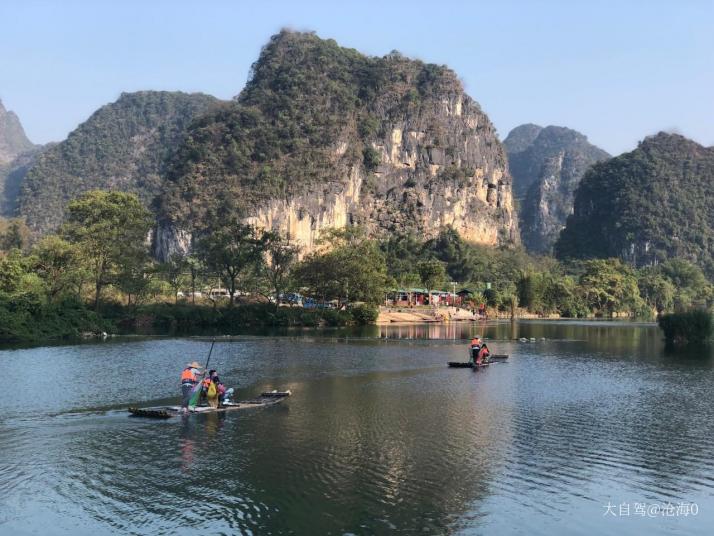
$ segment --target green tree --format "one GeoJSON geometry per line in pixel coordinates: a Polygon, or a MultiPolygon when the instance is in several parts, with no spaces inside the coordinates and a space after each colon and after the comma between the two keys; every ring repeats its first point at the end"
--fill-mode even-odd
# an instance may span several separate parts
{"type": "Polygon", "coordinates": [[[16,251],[6,255],[0,256],[0,293],[7,295],[13,295],[17,293],[21,286],[22,279],[28,271],[27,261],[20,253],[16,251]]]}
{"type": "Polygon", "coordinates": [[[379,165],[381,160],[379,152],[370,146],[366,146],[363,151],[363,161],[365,168],[369,171],[374,171],[379,165]]]}
{"type": "Polygon", "coordinates": [[[686,310],[694,305],[704,307],[710,305],[713,293],[712,286],[700,268],[687,260],[681,259],[670,259],[658,266],[660,273],[671,282],[675,289],[674,298],[673,297],[675,310],[682,311],[686,310]]]}
{"type": "Polygon", "coordinates": [[[611,314],[622,311],[629,312],[636,312],[641,310],[643,303],[640,296],[636,278],[632,269],[617,259],[597,260],[585,261],[585,272],[581,275],[579,283],[586,300],[587,305],[594,311],[611,314]]]}
{"type": "Polygon", "coordinates": [[[34,272],[45,282],[48,300],[53,301],[71,289],[81,288],[81,283],[86,276],[86,271],[82,256],[77,245],[71,243],[56,235],[48,235],[35,244],[32,250],[32,259],[34,272]]]}
{"type": "Polygon", "coordinates": [[[417,269],[422,283],[425,287],[430,298],[430,305],[431,303],[431,296],[430,292],[443,284],[446,279],[446,272],[443,262],[433,259],[419,262],[417,265],[417,269]]]}
{"type": "Polygon", "coordinates": [[[196,288],[196,284],[199,279],[204,273],[205,267],[201,260],[197,256],[193,255],[186,256],[186,261],[189,272],[190,281],[191,289],[191,295],[192,303],[195,304],[196,288]]]}
{"type": "Polygon", "coordinates": [[[411,272],[403,272],[396,281],[399,287],[407,291],[409,305],[412,303],[412,292],[409,290],[414,287],[415,287],[421,283],[421,279],[419,274],[411,272]]]}
{"type": "Polygon", "coordinates": [[[230,305],[233,306],[235,302],[235,295],[241,282],[245,285],[249,277],[254,275],[263,252],[255,231],[253,227],[243,224],[237,217],[229,217],[225,222],[213,228],[212,232],[204,234],[197,241],[196,248],[197,254],[207,267],[217,273],[224,283],[230,295],[230,305]]]}
{"type": "Polygon", "coordinates": [[[695,309],[685,312],[665,314],[659,317],[658,322],[659,326],[663,331],[667,342],[677,344],[700,344],[711,338],[714,331],[714,323],[710,311],[699,309],[695,309]]]}
{"type": "Polygon", "coordinates": [[[23,219],[15,218],[17,219],[5,220],[0,221],[0,250],[7,251],[14,249],[25,250],[30,240],[30,232],[23,219]]]}
{"type": "Polygon", "coordinates": [[[143,256],[137,256],[125,260],[120,267],[114,282],[118,289],[122,291],[126,296],[128,306],[136,306],[141,304],[149,295],[153,293],[153,285],[156,273],[152,263],[147,255],[143,256]]]}
{"type": "Polygon", "coordinates": [[[67,208],[67,218],[62,227],[61,235],[64,239],[77,246],[85,259],[94,287],[94,309],[98,312],[102,291],[106,286],[115,283],[120,273],[129,271],[141,259],[145,259],[148,253],[147,236],[152,224],[150,214],[135,195],[116,191],[102,191],[96,190],[87,193],[69,204],[67,208]]]}
{"type": "Polygon", "coordinates": [[[515,310],[518,306],[518,291],[516,281],[508,281],[506,282],[501,282],[498,286],[498,307],[502,310],[508,310],[511,312],[512,316],[515,315],[515,310]]]}
{"type": "MultiPolygon", "coordinates": [[[[424,243],[417,238],[414,234],[399,234],[391,236],[386,240],[380,243],[380,247],[384,255],[389,274],[393,276],[399,282],[404,274],[413,274],[416,266],[419,260],[423,260],[423,255],[424,243]]],[[[418,279],[415,285],[421,283],[418,279]]]]}
{"type": "Polygon", "coordinates": [[[169,257],[168,262],[162,263],[159,267],[159,272],[165,282],[169,285],[172,290],[175,303],[178,303],[178,294],[181,289],[185,287],[190,280],[192,280],[190,262],[188,256],[181,253],[175,253],[169,257]]]}
{"type": "Polygon", "coordinates": [[[298,258],[299,252],[299,247],[291,243],[275,231],[264,231],[260,237],[261,247],[265,254],[260,265],[262,276],[269,286],[275,301],[276,310],[279,307],[281,294],[287,289],[291,271],[298,258]]]}
{"type": "Polygon", "coordinates": [[[447,273],[451,280],[464,282],[472,280],[477,270],[478,263],[475,258],[477,254],[477,249],[465,242],[460,236],[457,231],[450,227],[446,227],[440,231],[437,237],[424,243],[423,248],[428,255],[434,257],[438,260],[443,262],[447,273]]]}
{"type": "Polygon", "coordinates": [[[336,256],[330,253],[317,252],[315,251],[306,256],[296,267],[294,271],[294,277],[297,286],[319,301],[324,302],[340,296],[341,286],[340,282],[343,276],[342,267],[338,264],[336,256]]]}
{"type": "Polygon", "coordinates": [[[355,228],[326,232],[323,238],[323,244],[329,244],[333,247],[326,251],[316,251],[307,256],[296,268],[295,273],[296,284],[307,288],[310,294],[322,300],[336,299],[338,304],[344,301],[362,301],[372,304],[381,303],[387,283],[386,262],[377,242],[366,237],[362,229],[355,228]]]}
{"type": "Polygon", "coordinates": [[[532,312],[543,312],[544,308],[544,297],[545,289],[547,284],[545,275],[541,273],[527,273],[522,276],[518,282],[518,300],[521,305],[527,308],[532,312]]]}
{"type": "Polygon", "coordinates": [[[655,309],[658,314],[671,310],[674,304],[676,289],[671,280],[663,275],[660,269],[647,268],[640,271],[638,279],[638,285],[641,297],[649,307],[655,309]]]}
{"type": "Polygon", "coordinates": [[[585,300],[575,278],[569,275],[560,275],[560,276],[549,278],[544,290],[543,297],[543,303],[544,311],[549,312],[558,312],[561,316],[568,317],[586,317],[590,312],[585,302],[585,300]]]}

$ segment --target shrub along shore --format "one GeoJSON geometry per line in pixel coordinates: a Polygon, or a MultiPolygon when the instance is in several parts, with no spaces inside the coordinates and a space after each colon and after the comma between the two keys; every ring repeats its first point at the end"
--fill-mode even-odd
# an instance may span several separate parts
{"type": "Polygon", "coordinates": [[[36,309],[26,308],[17,303],[0,303],[0,343],[37,343],[56,340],[77,340],[83,338],[98,337],[104,334],[150,334],[161,335],[213,333],[229,333],[248,328],[289,327],[338,327],[371,323],[377,318],[377,308],[365,305],[339,311],[334,309],[306,309],[295,307],[281,307],[276,309],[272,304],[248,304],[231,307],[215,307],[208,305],[157,303],[129,307],[118,304],[108,304],[103,307],[101,316],[77,301],[67,301],[52,306],[36,309]]]}

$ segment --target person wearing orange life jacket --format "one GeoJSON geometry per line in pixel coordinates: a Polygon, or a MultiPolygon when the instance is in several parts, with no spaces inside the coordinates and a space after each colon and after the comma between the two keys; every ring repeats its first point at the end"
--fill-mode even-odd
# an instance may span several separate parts
{"type": "Polygon", "coordinates": [[[481,339],[479,335],[475,335],[471,340],[470,345],[470,362],[476,362],[476,359],[480,351],[481,347],[481,339]]]}
{"type": "Polygon", "coordinates": [[[183,370],[180,377],[181,383],[181,391],[182,395],[181,408],[184,413],[188,412],[189,403],[195,387],[199,381],[198,376],[200,372],[201,365],[194,361],[188,364],[183,370]]]}

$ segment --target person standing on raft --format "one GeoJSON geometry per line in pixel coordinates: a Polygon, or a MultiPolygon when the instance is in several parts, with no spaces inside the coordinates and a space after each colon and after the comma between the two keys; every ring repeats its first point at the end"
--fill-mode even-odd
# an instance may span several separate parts
{"type": "Polygon", "coordinates": [[[479,335],[475,335],[471,340],[470,345],[470,354],[469,361],[476,364],[476,359],[480,351],[481,345],[481,340],[479,335]]]}
{"type": "Polygon", "coordinates": [[[199,381],[198,377],[200,373],[201,365],[195,361],[186,365],[181,374],[181,391],[182,395],[181,406],[183,413],[188,413],[189,403],[195,387],[199,381]]]}

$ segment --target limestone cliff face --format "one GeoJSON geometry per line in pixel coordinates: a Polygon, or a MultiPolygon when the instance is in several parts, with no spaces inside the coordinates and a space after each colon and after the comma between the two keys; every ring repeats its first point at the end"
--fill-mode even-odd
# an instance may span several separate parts
{"type": "Polygon", "coordinates": [[[159,258],[171,254],[170,246],[181,243],[167,236],[204,231],[204,225],[228,206],[240,212],[249,224],[283,232],[309,252],[325,229],[361,224],[374,236],[412,231],[424,238],[434,237],[444,226],[453,226],[466,240],[491,246],[519,241],[505,154],[491,123],[475,101],[466,95],[456,75],[448,69],[411,60],[394,53],[382,58],[371,58],[308,34],[282,33],[272,39],[253,69],[253,78],[233,103],[204,118],[191,128],[174,174],[170,176],[161,205],[156,245],[159,258]]]}
{"type": "MultiPolygon", "coordinates": [[[[470,99],[462,94],[435,103],[431,116],[406,119],[390,124],[385,136],[370,145],[380,156],[380,165],[370,173],[357,162],[334,182],[285,199],[271,199],[254,208],[245,220],[259,227],[280,230],[309,250],[313,247],[323,229],[344,227],[355,224],[364,226],[376,235],[386,232],[416,232],[427,238],[434,237],[443,226],[453,226],[465,240],[483,244],[496,245],[517,240],[517,230],[513,219],[510,180],[505,168],[503,154],[497,144],[494,148],[495,137],[491,125],[470,99]],[[427,130],[438,124],[451,131],[440,142],[441,147],[430,144],[425,140],[427,130]],[[485,121],[481,136],[472,134],[479,126],[479,121],[485,121]]],[[[343,145],[336,148],[335,154],[346,149],[343,145]]]]}
{"type": "Polygon", "coordinates": [[[589,143],[586,136],[567,128],[550,126],[543,128],[532,125],[524,125],[513,130],[503,144],[507,147],[510,168],[514,181],[514,188],[520,195],[520,205],[519,217],[523,243],[530,252],[549,254],[573,208],[574,193],[586,170],[595,163],[610,158],[606,152],[589,143]]]}

